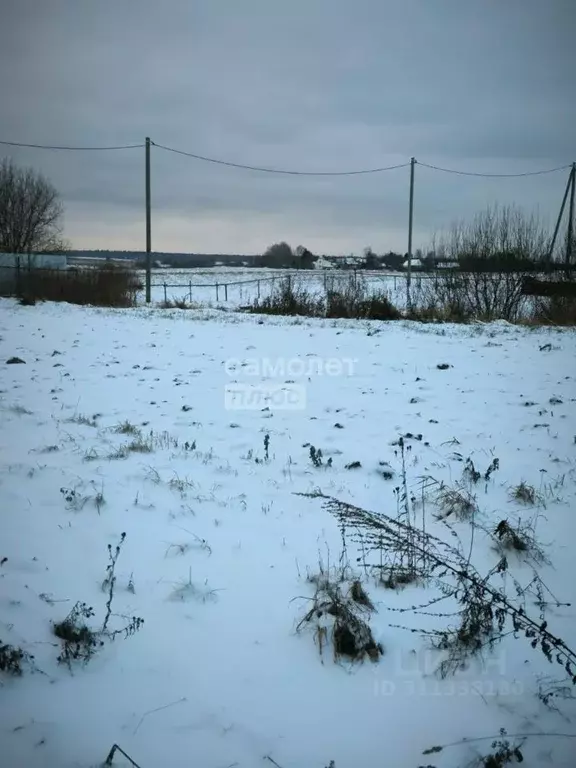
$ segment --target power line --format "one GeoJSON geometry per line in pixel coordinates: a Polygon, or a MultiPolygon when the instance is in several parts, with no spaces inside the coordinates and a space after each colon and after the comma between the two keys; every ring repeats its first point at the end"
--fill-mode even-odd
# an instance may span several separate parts
{"type": "MultiPolygon", "coordinates": [[[[152,145],[162,150],[205,162],[235,168],[254,171],[263,173],[300,176],[312,176],[322,177],[362,175],[375,174],[411,166],[409,162],[388,166],[365,169],[344,171],[303,171],[257,166],[227,161],[177,149],[150,141],[152,145]]],[[[548,169],[517,173],[486,173],[465,171],[441,167],[423,162],[415,161],[420,166],[440,172],[464,176],[490,178],[516,178],[543,175],[570,169],[571,164],[548,169]]],[[[0,140],[0,145],[37,149],[64,151],[117,151],[144,148],[144,143],[110,146],[79,146],[35,144],[0,140]]]]}
{"type": "Polygon", "coordinates": [[[453,169],[449,169],[432,165],[422,162],[416,161],[418,165],[437,171],[459,175],[467,176],[491,178],[515,178],[548,174],[566,170],[572,168],[571,164],[566,165],[549,169],[528,172],[516,173],[486,173],[462,171],[453,169]]]}
{"type": "Polygon", "coordinates": [[[74,146],[52,145],[32,144],[0,140],[0,144],[3,145],[28,148],[54,150],[77,151],[110,151],[132,149],[145,147],[143,143],[138,144],[114,146],[74,146]]]}
{"type": "MultiPolygon", "coordinates": [[[[318,172],[289,170],[247,165],[204,156],[158,144],[152,141],[152,145],[160,149],[182,155],[202,161],[225,166],[262,172],[288,175],[311,176],[344,176],[373,174],[410,166],[410,162],[384,167],[351,171],[318,172]]],[[[462,171],[444,168],[421,162],[415,161],[419,165],[433,170],[467,176],[502,178],[533,176],[552,173],[572,168],[570,164],[550,169],[519,173],[483,173],[462,171]]]]}
{"type": "Polygon", "coordinates": [[[385,167],[348,171],[339,171],[321,172],[290,170],[247,165],[208,157],[176,149],[155,143],[151,142],[153,146],[166,151],[181,155],[205,162],[236,168],[255,171],[264,173],[277,174],[300,176],[346,176],[374,174],[406,167],[410,166],[410,162],[385,167]]]}

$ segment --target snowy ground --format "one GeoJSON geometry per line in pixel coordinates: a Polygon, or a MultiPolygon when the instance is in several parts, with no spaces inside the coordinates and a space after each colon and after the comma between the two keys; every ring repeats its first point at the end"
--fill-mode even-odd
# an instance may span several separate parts
{"type": "MultiPolygon", "coordinates": [[[[429,651],[424,637],[390,625],[445,627],[451,619],[391,611],[426,602],[432,594],[425,585],[387,591],[363,567],[361,551],[348,539],[346,561],[357,571],[377,609],[368,621],[385,652],[377,664],[334,663],[329,647],[321,657],[311,630],[295,631],[315,591],[306,574],[339,564],[343,545],[337,522],[318,500],[296,495],[316,489],[364,508],[395,516],[402,464],[395,441],[408,432],[422,439],[407,439],[407,484],[429,529],[452,544],[460,538],[474,565],[484,574],[499,560],[485,533],[468,522],[438,523],[433,502],[418,506],[422,476],[453,484],[462,480],[463,460],[469,457],[483,473],[496,457],[500,468],[469,490],[478,501],[476,524],[491,527],[503,518],[537,520],[537,535],[551,564],[537,568],[548,588],[567,606],[547,608],[549,627],[569,645],[576,646],[576,582],[573,550],[576,533],[576,337],[573,331],[533,330],[501,324],[456,327],[269,318],[224,313],[147,310],[108,311],[50,304],[27,307],[0,300],[0,639],[35,655],[19,679],[0,673],[1,766],[84,768],[100,764],[115,741],[143,768],[257,768],[325,768],[333,760],[336,768],[465,768],[490,750],[491,739],[454,744],[464,738],[491,737],[505,727],[512,734],[575,733],[573,702],[557,702],[563,714],[551,713],[536,696],[538,674],[562,678],[562,668],[551,664],[523,637],[508,636],[486,659],[443,681],[433,673],[442,655],[429,651]],[[102,623],[106,612],[107,545],[116,546],[123,531],[126,535],[118,560],[110,629],[124,625],[119,614],[144,618],[144,626],[132,636],[105,642],[86,666],[57,664],[60,647],[50,628],[82,600],[94,608],[93,627],[102,623]],[[239,402],[230,395],[230,385],[285,387],[292,409],[268,409],[249,398],[239,402]],[[509,489],[523,481],[536,487],[536,506],[512,502],[509,489]],[[133,450],[138,437],[116,431],[126,421],[141,431],[145,452],[133,450]],[[311,462],[309,443],[324,453],[321,467],[311,462]],[[381,462],[389,464],[395,477],[384,480],[381,462]],[[26,364],[5,364],[14,355],[26,364]],[[434,745],[450,745],[423,756],[434,745]]],[[[575,739],[539,735],[522,745],[526,766],[574,766],[575,739]]],[[[532,565],[511,557],[510,570],[523,585],[533,579],[532,565]]],[[[526,610],[538,620],[539,610],[529,599],[526,610]]]]}

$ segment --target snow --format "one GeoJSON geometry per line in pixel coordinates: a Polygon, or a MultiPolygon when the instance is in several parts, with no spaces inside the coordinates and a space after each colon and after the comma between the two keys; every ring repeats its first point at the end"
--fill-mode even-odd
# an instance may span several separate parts
{"type": "MultiPolygon", "coordinates": [[[[318,500],[298,495],[316,489],[361,507],[395,516],[400,459],[394,440],[409,432],[423,439],[408,440],[407,480],[413,490],[424,475],[452,484],[463,472],[457,454],[484,470],[496,456],[501,467],[478,487],[479,522],[485,525],[534,514],[510,499],[510,488],[524,479],[547,497],[536,530],[551,564],[539,566],[543,580],[562,603],[576,604],[574,560],[576,337],[572,330],[532,330],[502,323],[463,326],[267,318],[207,310],[105,310],[50,304],[25,307],[0,299],[0,502],[0,641],[20,646],[36,658],[18,679],[0,673],[1,764],[7,766],[83,768],[100,764],[116,742],[143,768],[162,766],[324,768],[333,760],[337,768],[414,768],[420,765],[462,768],[488,749],[490,741],[459,744],[423,757],[425,748],[499,733],[576,732],[537,700],[537,674],[562,675],[524,638],[507,637],[486,659],[443,681],[432,673],[438,659],[421,636],[391,625],[423,626],[424,618],[389,610],[425,602],[430,593],[422,585],[387,591],[359,572],[377,609],[369,623],[385,651],[378,664],[333,662],[329,649],[321,657],[311,631],[295,631],[314,593],[305,575],[338,563],[342,549],[338,523],[318,500]],[[116,571],[113,613],[144,617],[144,626],[131,637],[106,641],[87,665],[58,665],[59,643],[50,630],[80,600],[95,608],[94,627],[105,616],[107,545],[114,547],[126,532],[116,571]],[[306,396],[299,409],[225,409],[225,388],[239,384],[301,386],[306,396]],[[126,420],[152,436],[150,453],[128,452],[123,459],[109,458],[133,438],[114,429],[126,420]],[[324,466],[313,466],[306,443],[323,450],[324,466]],[[397,478],[383,480],[379,462],[389,462],[397,478]],[[4,364],[15,355],[26,364],[4,364]],[[361,469],[344,469],[359,460],[361,469]]],[[[573,766],[574,740],[541,736],[528,739],[523,747],[526,766],[573,766]]],[[[549,628],[573,648],[576,644],[574,607],[565,606],[548,610],[549,628]]],[[[479,528],[471,549],[473,564],[485,574],[498,560],[479,528]]],[[[449,527],[434,522],[433,505],[425,507],[433,533],[453,541],[449,527]]],[[[511,561],[511,571],[523,584],[532,578],[529,565],[511,561]]],[[[470,523],[457,521],[452,527],[468,547],[470,523]]],[[[356,546],[348,540],[347,558],[358,569],[356,546]]],[[[443,627],[447,619],[428,617],[426,627],[443,627]]],[[[129,765],[117,754],[112,765],[129,765]]]]}
{"type": "MultiPolygon", "coordinates": [[[[326,288],[339,283],[345,284],[352,276],[351,271],[339,271],[334,268],[303,270],[280,270],[265,268],[243,268],[216,267],[207,269],[181,269],[152,271],[152,301],[158,303],[168,300],[190,299],[196,305],[234,309],[269,295],[278,288],[282,279],[289,275],[295,284],[306,288],[312,293],[324,296],[326,288]]],[[[400,305],[405,301],[405,278],[401,275],[383,272],[358,271],[358,279],[364,280],[368,285],[376,290],[385,290],[390,292],[392,298],[400,305]]],[[[146,274],[142,270],[140,276],[144,284],[146,274]]],[[[139,298],[144,304],[144,292],[139,298]]],[[[415,278],[414,285],[419,287],[415,278]]]]}

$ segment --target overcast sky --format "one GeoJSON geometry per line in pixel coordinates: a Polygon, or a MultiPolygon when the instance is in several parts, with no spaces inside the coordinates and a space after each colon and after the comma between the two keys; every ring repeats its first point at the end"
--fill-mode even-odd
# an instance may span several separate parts
{"type": "MultiPolygon", "coordinates": [[[[482,172],[523,172],[562,165],[576,159],[576,0],[240,0],[2,0],[0,34],[0,139],[28,143],[94,145],[141,143],[147,135],[159,144],[239,163],[307,171],[339,171],[384,166],[416,160],[444,167],[482,172]]],[[[281,238],[319,253],[356,253],[369,244],[378,252],[407,248],[409,168],[366,176],[321,178],[270,175],[209,164],[152,148],[153,250],[255,253],[281,238]]],[[[76,248],[144,249],[144,149],[105,153],[57,152],[0,147],[0,153],[45,172],[61,192],[66,208],[65,233],[76,248]]],[[[427,247],[434,232],[492,202],[515,203],[552,220],[557,213],[568,174],[493,180],[444,174],[416,166],[415,246],[427,247]]]]}

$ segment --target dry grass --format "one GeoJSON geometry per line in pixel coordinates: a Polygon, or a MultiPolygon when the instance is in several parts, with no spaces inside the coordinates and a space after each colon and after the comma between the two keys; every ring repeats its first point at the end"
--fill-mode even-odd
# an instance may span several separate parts
{"type": "Polygon", "coordinates": [[[452,487],[442,484],[437,490],[435,496],[435,502],[439,510],[439,519],[443,520],[452,517],[459,520],[468,520],[472,518],[478,509],[475,498],[466,489],[456,486],[452,487]]]}
{"type": "Polygon", "coordinates": [[[138,275],[135,271],[110,265],[106,265],[96,269],[76,269],[62,270],[36,269],[21,271],[16,280],[16,295],[25,299],[28,304],[32,305],[37,301],[63,301],[74,304],[113,307],[130,307],[135,305],[137,294],[143,287],[138,275]]]}
{"type": "Polygon", "coordinates": [[[114,429],[115,432],[119,434],[130,435],[140,435],[140,430],[128,420],[125,420],[117,425],[114,429]]]}
{"type": "Polygon", "coordinates": [[[533,486],[529,485],[523,481],[519,484],[510,490],[510,495],[512,499],[522,504],[531,506],[535,504],[538,498],[537,492],[533,486]]]}
{"type": "Polygon", "coordinates": [[[498,523],[493,532],[493,535],[496,541],[497,547],[501,554],[505,554],[513,552],[520,555],[531,559],[538,563],[545,563],[549,562],[542,548],[536,538],[534,521],[523,522],[519,520],[515,525],[511,524],[508,520],[504,519],[498,523]]]}
{"type": "Polygon", "coordinates": [[[326,569],[320,564],[319,573],[308,576],[308,581],[316,586],[315,594],[311,601],[312,605],[299,622],[296,628],[297,633],[306,627],[312,627],[315,641],[323,664],[324,651],[331,643],[335,662],[344,658],[351,661],[360,662],[367,658],[373,662],[377,662],[384,651],[382,645],[376,642],[366,619],[375,608],[359,579],[350,577],[346,568],[326,569]]]}
{"type": "Polygon", "coordinates": [[[249,307],[249,311],[253,313],[292,316],[322,317],[325,312],[324,302],[322,298],[311,295],[308,290],[290,276],[282,279],[278,287],[268,296],[261,300],[257,300],[249,307]]]}
{"type": "Polygon", "coordinates": [[[73,416],[67,419],[66,418],[66,423],[73,423],[85,426],[89,426],[95,428],[99,427],[98,426],[97,420],[99,416],[97,413],[92,416],[78,413],[73,416]]]}
{"type": "Polygon", "coordinates": [[[178,298],[174,298],[170,300],[165,300],[160,303],[160,308],[165,309],[197,310],[205,308],[201,304],[191,301],[186,298],[176,299],[178,298]]]}

